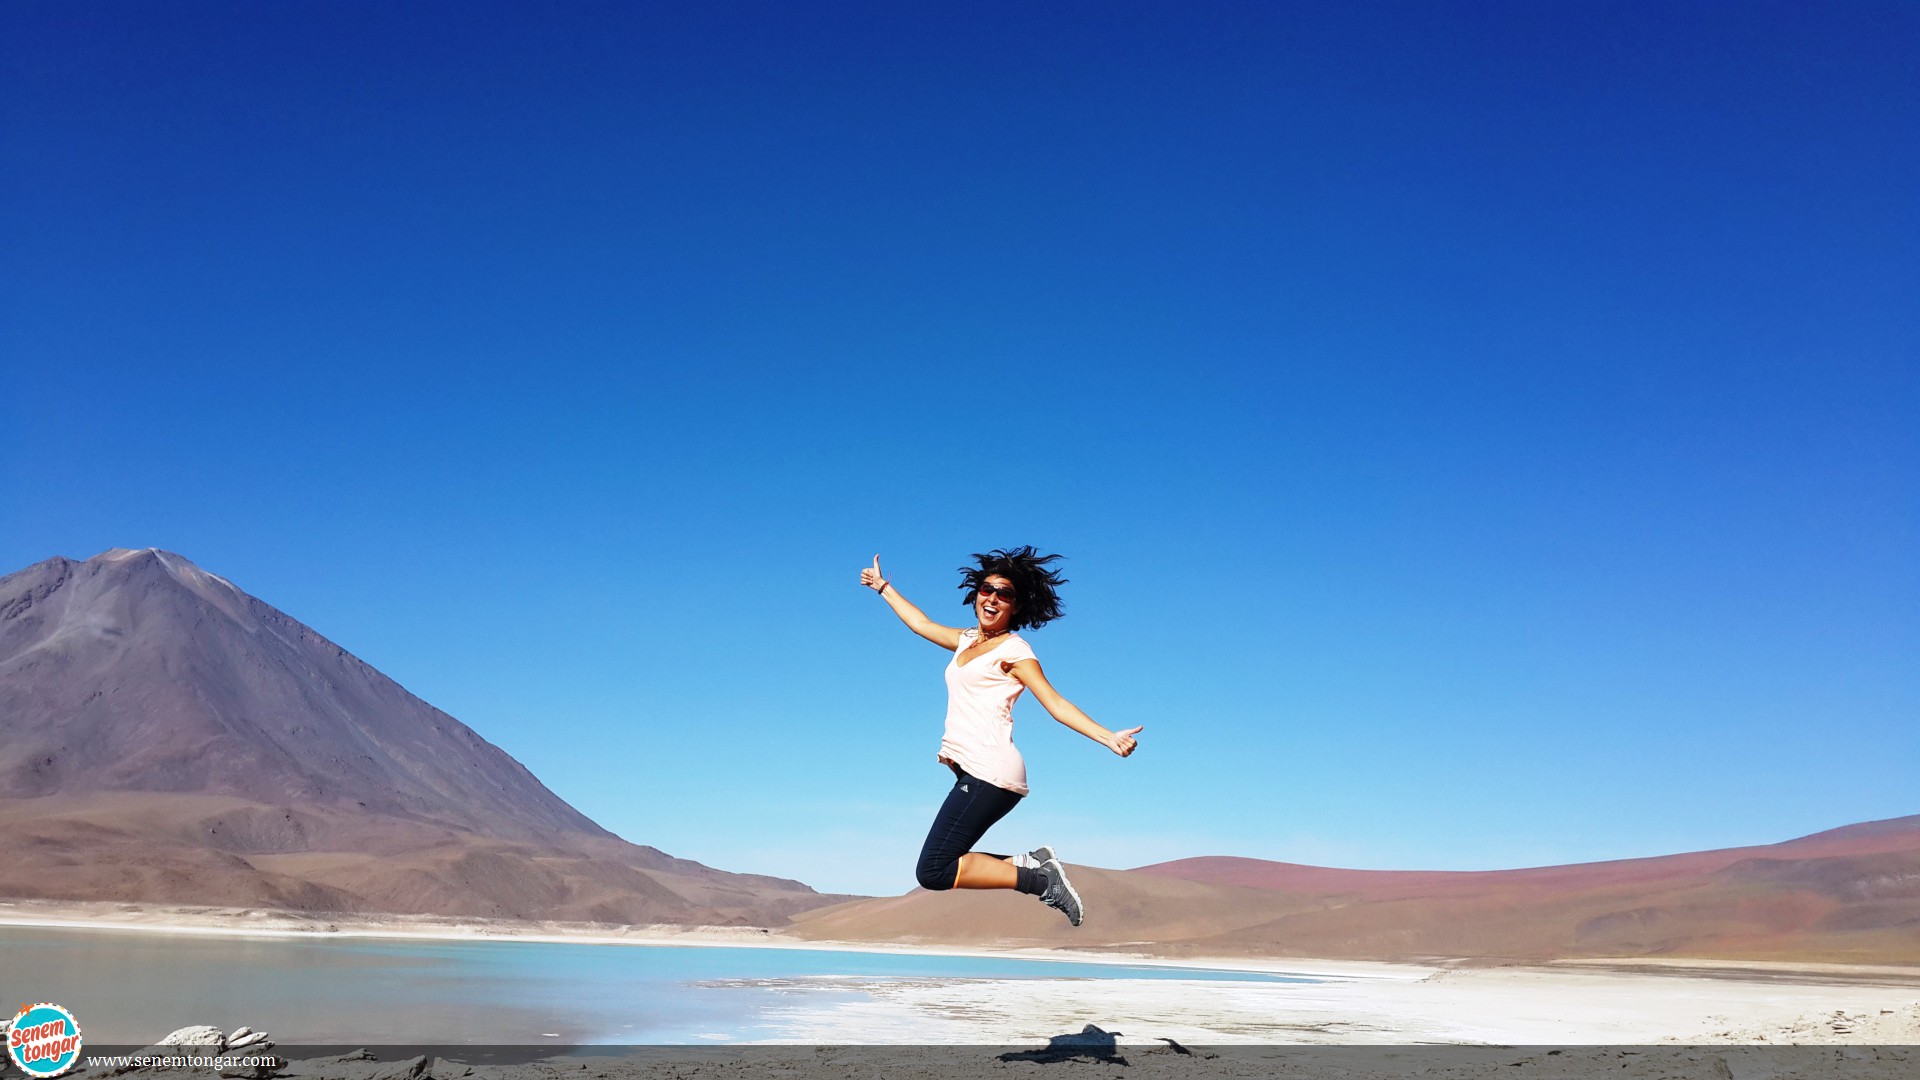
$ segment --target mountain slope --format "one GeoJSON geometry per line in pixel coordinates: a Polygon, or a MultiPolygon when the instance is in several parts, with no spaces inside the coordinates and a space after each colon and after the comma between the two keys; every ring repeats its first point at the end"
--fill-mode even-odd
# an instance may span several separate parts
{"type": "Polygon", "coordinates": [[[172,552],[113,549],[83,563],[56,557],[0,579],[0,884],[0,895],[631,922],[781,923],[790,913],[833,901],[796,882],[719,871],[611,836],[550,791],[512,757],[305,625],[172,552]]]}
{"type": "Polygon", "coordinates": [[[0,580],[0,713],[9,736],[0,746],[0,798],[131,790],[223,794],[267,802],[357,804],[372,812],[472,828],[495,835],[537,839],[559,833],[609,835],[542,786],[524,767],[453,718],[414,697],[388,678],[296,620],[171,553],[115,549],[81,564],[57,557],[0,580]]]}

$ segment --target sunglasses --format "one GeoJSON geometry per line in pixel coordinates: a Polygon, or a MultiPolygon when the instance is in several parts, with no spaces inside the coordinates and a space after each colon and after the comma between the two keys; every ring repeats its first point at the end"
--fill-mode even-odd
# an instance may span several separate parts
{"type": "Polygon", "coordinates": [[[1017,591],[1010,586],[996,586],[991,584],[983,583],[977,587],[977,593],[982,595],[990,593],[1005,601],[1011,602],[1017,600],[1017,591]]]}

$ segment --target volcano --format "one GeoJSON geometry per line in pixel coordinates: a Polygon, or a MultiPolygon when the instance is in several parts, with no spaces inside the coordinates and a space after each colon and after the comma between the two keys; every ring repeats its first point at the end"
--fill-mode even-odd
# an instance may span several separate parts
{"type": "Polygon", "coordinates": [[[783,924],[790,914],[837,900],[794,881],[722,871],[626,842],[575,810],[508,754],[307,626],[176,553],[115,548],[82,562],[56,556],[0,580],[0,895],[37,899],[142,901],[313,910],[648,923],[783,924]]]}

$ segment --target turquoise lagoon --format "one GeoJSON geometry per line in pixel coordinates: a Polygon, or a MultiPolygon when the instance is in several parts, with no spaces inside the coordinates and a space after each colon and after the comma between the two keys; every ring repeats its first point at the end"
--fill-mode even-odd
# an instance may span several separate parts
{"type": "Polygon", "coordinates": [[[1306,983],[1310,978],[1189,968],[751,947],[696,947],[339,938],[320,939],[0,927],[0,992],[12,1002],[54,1001],[73,1009],[89,1042],[145,1044],[179,1027],[204,1023],[230,1030],[243,1024],[269,1032],[282,1044],[396,1043],[573,1044],[719,1043],[782,1038],[775,1012],[801,1004],[824,1007],[863,996],[861,988],[886,980],[969,979],[1186,979],[1306,983]]]}

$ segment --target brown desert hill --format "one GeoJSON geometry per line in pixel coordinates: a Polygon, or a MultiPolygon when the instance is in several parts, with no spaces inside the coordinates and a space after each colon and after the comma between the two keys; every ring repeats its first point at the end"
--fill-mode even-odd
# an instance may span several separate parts
{"type": "Polygon", "coordinates": [[[1771,845],[1577,865],[1480,872],[1362,871],[1222,857],[1187,859],[1125,871],[1073,868],[1090,913],[1082,928],[1071,929],[1056,914],[1021,897],[917,892],[891,899],[858,901],[808,913],[796,920],[795,932],[815,938],[1110,948],[1151,946],[1167,954],[1378,959],[1468,958],[1535,961],[1566,958],[1675,957],[1920,964],[1920,816],[1851,826],[1771,845]]]}
{"type": "Polygon", "coordinates": [[[1487,872],[1439,871],[1379,871],[1340,869],[1231,857],[1199,857],[1139,867],[1138,872],[1208,883],[1276,889],[1352,892],[1377,898],[1403,893],[1408,895],[1478,889],[1494,874],[1504,883],[1551,890],[1687,879],[1755,858],[1798,859],[1872,855],[1920,848],[1920,815],[1843,827],[1775,844],[1614,861],[1487,872]]]}
{"type": "Polygon", "coordinates": [[[1144,950],[1181,953],[1183,941],[1215,937],[1303,907],[1271,891],[1074,865],[1071,878],[1090,908],[1084,925],[1075,929],[1058,913],[1027,896],[1006,891],[954,891],[933,893],[918,889],[896,897],[855,900],[797,915],[788,933],[815,940],[985,946],[1144,950]]]}
{"type": "Polygon", "coordinates": [[[559,798],[508,754],[298,621],[172,552],[114,549],[84,562],[53,558],[0,579],[0,895],[22,898],[143,901],[293,909],[600,921],[781,924],[792,913],[836,901],[794,881],[718,870],[616,838],[559,798]]]}

